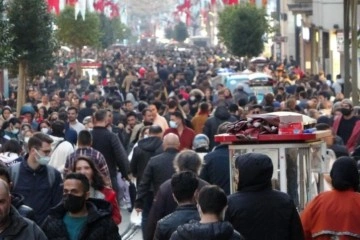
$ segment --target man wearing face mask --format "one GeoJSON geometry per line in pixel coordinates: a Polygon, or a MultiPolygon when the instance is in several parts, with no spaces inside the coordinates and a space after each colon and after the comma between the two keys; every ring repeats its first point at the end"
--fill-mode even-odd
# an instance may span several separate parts
{"type": "Polygon", "coordinates": [[[195,132],[191,129],[185,126],[185,119],[183,115],[183,114],[178,111],[174,112],[170,113],[170,123],[169,121],[170,128],[168,129],[164,132],[164,136],[169,133],[173,133],[177,135],[179,137],[180,141],[180,146],[179,150],[188,149],[192,149],[192,143],[195,136],[195,132]]]}
{"type": "Polygon", "coordinates": [[[355,116],[354,117],[353,109],[353,105],[352,101],[348,99],[345,99],[341,101],[341,111],[342,115],[339,116],[334,119],[333,128],[334,132],[339,136],[341,137],[349,152],[353,152],[356,146],[357,142],[360,132],[360,123],[359,119],[355,116]]]}
{"type": "Polygon", "coordinates": [[[90,185],[86,176],[80,173],[71,173],[66,176],[64,183],[63,200],[61,203],[51,210],[48,217],[42,226],[43,231],[49,239],[94,240],[121,240],[118,230],[118,228],[111,218],[111,204],[101,199],[89,199],[90,191],[90,185]]]}
{"type": "Polygon", "coordinates": [[[29,153],[24,158],[23,162],[12,165],[9,169],[13,186],[13,192],[24,196],[24,204],[32,208],[35,213],[35,221],[37,224],[41,224],[48,214],[50,209],[58,204],[62,197],[62,180],[60,172],[48,165],[50,160],[51,148],[51,144],[53,141],[49,136],[42,133],[38,133],[31,137],[28,143],[29,153]]]}

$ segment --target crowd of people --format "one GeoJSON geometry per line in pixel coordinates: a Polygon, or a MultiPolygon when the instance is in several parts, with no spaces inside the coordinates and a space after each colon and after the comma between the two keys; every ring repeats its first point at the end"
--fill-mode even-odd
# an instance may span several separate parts
{"type": "MultiPolygon", "coordinates": [[[[274,91],[266,94],[262,102],[239,86],[232,92],[220,81],[216,71],[220,68],[230,68],[241,72],[246,65],[243,60],[227,57],[221,49],[193,49],[190,53],[161,49],[129,49],[107,51],[98,57],[103,61],[97,78],[77,75],[73,68],[67,70],[65,62],[30,81],[27,88],[26,104],[16,113],[16,84],[10,87],[10,99],[2,99],[0,141],[0,238],[29,239],[107,239],[112,240],[121,239],[117,226],[122,222],[121,211],[136,211],[142,215],[141,227],[144,240],[210,239],[360,239],[360,230],[358,226],[360,197],[357,193],[360,184],[356,161],[360,158],[360,125],[357,106],[343,96],[343,81],[340,74],[335,82],[321,71],[318,75],[305,74],[291,59],[280,64],[271,60],[262,66],[248,65],[250,71],[263,71],[272,76],[274,91]],[[230,189],[229,145],[214,142],[214,135],[226,133],[230,123],[245,119],[251,115],[275,111],[287,111],[305,114],[317,120],[316,129],[321,130],[331,129],[332,135],[323,139],[337,158],[330,173],[333,190],[319,194],[299,215],[298,194],[284,193],[273,189],[272,177],[277,168],[266,154],[248,153],[237,157],[235,163],[239,176],[235,194],[230,189]]],[[[288,172],[288,178],[297,181],[296,170],[288,172]]],[[[93,54],[86,51],[84,57],[93,54]]]]}

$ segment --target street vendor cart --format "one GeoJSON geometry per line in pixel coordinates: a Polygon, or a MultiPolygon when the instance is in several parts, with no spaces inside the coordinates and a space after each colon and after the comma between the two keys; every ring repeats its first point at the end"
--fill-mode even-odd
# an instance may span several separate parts
{"type": "Polygon", "coordinates": [[[329,161],[328,161],[326,145],[323,139],[331,135],[331,131],[315,131],[307,132],[303,130],[294,134],[289,133],[287,134],[259,134],[250,138],[244,138],[243,134],[238,135],[230,133],[218,135],[214,136],[216,142],[229,145],[230,177],[231,194],[237,191],[238,174],[235,168],[235,160],[237,156],[251,152],[262,153],[267,155],[272,159],[274,170],[272,179],[274,188],[290,194],[296,204],[302,210],[307,202],[308,202],[320,192],[324,190],[324,183],[323,176],[329,172],[329,161]]]}

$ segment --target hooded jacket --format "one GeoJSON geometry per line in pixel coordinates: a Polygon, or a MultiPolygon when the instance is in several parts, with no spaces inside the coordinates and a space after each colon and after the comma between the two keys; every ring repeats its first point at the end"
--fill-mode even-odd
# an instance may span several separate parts
{"type": "Polygon", "coordinates": [[[52,166],[62,173],[63,173],[66,160],[67,157],[74,152],[74,148],[72,144],[68,141],[67,141],[63,138],[50,135],[49,135],[53,140],[53,142],[51,146],[53,152],[52,153],[50,159],[49,165],[52,166]]]}
{"type": "Polygon", "coordinates": [[[230,223],[225,221],[226,222],[219,222],[203,224],[197,221],[191,221],[190,223],[180,226],[177,229],[172,235],[170,240],[205,240],[203,239],[210,240],[245,240],[237,231],[236,232],[230,223]]]}
{"type": "MultiPolygon", "coordinates": [[[[88,212],[88,216],[85,225],[81,231],[78,240],[120,240],[121,238],[118,232],[118,228],[114,222],[111,217],[111,207],[110,203],[100,199],[87,199],[86,205],[88,212]]],[[[51,209],[49,215],[43,225],[42,228],[48,239],[65,240],[69,240],[70,238],[63,220],[64,217],[67,212],[64,207],[62,202],[55,207],[51,209]]]]}
{"type": "Polygon", "coordinates": [[[134,148],[132,159],[130,165],[132,175],[137,178],[137,184],[138,186],[141,182],[142,177],[146,166],[151,157],[153,157],[163,152],[162,145],[162,140],[158,137],[151,136],[151,137],[146,138],[142,139],[138,142],[138,146],[134,148]]]}
{"type": "Polygon", "coordinates": [[[21,216],[14,207],[11,207],[10,210],[9,216],[11,220],[10,219],[10,224],[4,231],[0,233],[0,239],[4,239],[29,240],[29,239],[36,240],[47,240],[47,238],[42,230],[32,221],[28,219],[21,216]]]}
{"type": "Polygon", "coordinates": [[[303,239],[303,231],[299,216],[293,201],[288,194],[281,192],[272,189],[271,180],[273,173],[273,165],[271,159],[267,156],[263,154],[253,153],[248,153],[237,157],[235,164],[239,172],[238,192],[228,197],[228,208],[226,212],[226,220],[233,224],[234,228],[242,234],[246,240],[253,240],[264,239],[265,235],[267,240],[291,240],[303,239]]]}
{"type": "Polygon", "coordinates": [[[204,160],[204,165],[202,169],[200,174],[200,178],[212,184],[217,185],[225,191],[226,195],[230,195],[230,175],[229,156],[229,152],[228,145],[222,144],[215,147],[213,151],[205,155],[204,160]]]}
{"type": "Polygon", "coordinates": [[[233,116],[231,116],[231,115],[227,108],[223,106],[218,106],[215,111],[214,116],[207,119],[204,125],[203,132],[206,136],[207,135],[210,141],[209,145],[209,149],[213,149],[213,148],[216,144],[214,140],[214,135],[216,135],[218,127],[223,123],[228,121],[229,122],[235,122],[237,119],[233,116]]]}
{"type": "Polygon", "coordinates": [[[8,167],[18,162],[22,162],[23,160],[23,158],[17,154],[16,153],[8,152],[3,152],[5,153],[0,153],[0,162],[1,162],[8,167]]]}

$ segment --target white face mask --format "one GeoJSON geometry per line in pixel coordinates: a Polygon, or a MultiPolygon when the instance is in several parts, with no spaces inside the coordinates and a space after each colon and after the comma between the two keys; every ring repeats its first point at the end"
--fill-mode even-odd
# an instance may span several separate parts
{"type": "Polygon", "coordinates": [[[24,137],[24,143],[26,143],[26,145],[29,141],[30,137],[24,137]]]}
{"type": "Polygon", "coordinates": [[[149,135],[144,135],[143,139],[144,137],[144,139],[149,137],[149,135]]]}
{"type": "Polygon", "coordinates": [[[176,122],[174,121],[170,121],[169,124],[170,128],[177,128],[178,126],[176,122]]]}
{"type": "Polygon", "coordinates": [[[47,134],[49,131],[49,129],[47,128],[42,128],[41,131],[42,133],[47,134]]]}
{"type": "Polygon", "coordinates": [[[19,129],[15,128],[16,129],[11,130],[12,133],[16,135],[19,133],[19,129]]]}

